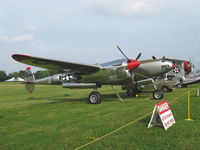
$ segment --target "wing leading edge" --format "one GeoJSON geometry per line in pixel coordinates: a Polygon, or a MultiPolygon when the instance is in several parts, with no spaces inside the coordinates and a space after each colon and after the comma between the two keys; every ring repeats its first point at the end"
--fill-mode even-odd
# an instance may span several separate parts
{"type": "Polygon", "coordinates": [[[30,65],[34,66],[51,70],[55,70],[61,73],[65,72],[66,71],[74,72],[75,73],[81,75],[93,73],[98,71],[102,68],[99,66],[94,65],[78,64],[80,63],[67,62],[55,60],[48,59],[44,58],[34,57],[26,55],[20,54],[16,54],[12,55],[12,58],[19,62],[30,65]]]}

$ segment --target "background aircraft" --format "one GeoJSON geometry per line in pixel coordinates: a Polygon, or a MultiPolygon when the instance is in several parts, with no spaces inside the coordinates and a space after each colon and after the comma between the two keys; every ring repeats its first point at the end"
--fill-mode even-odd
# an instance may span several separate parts
{"type": "MultiPolygon", "coordinates": [[[[181,60],[177,59],[167,58],[164,57],[160,59],[166,59],[164,60],[171,61],[174,65],[174,69],[173,69],[164,75],[165,76],[164,78],[174,81],[174,82],[176,86],[182,88],[180,87],[185,87],[190,84],[200,83],[200,78],[198,74],[194,74],[193,71],[194,67],[195,68],[190,59],[188,60],[190,61],[185,60],[181,60]]],[[[155,59],[154,55],[153,58],[154,59],[155,59]]]]}
{"type": "MultiPolygon", "coordinates": [[[[77,63],[60,61],[56,60],[52,60],[44,58],[34,57],[26,55],[19,54],[15,54],[12,56],[15,60],[25,64],[58,71],[60,73],[43,79],[35,80],[33,75],[31,71],[29,66],[26,70],[26,80],[25,78],[26,87],[31,93],[34,88],[34,84],[61,84],[63,88],[93,88],[94,90],[89,95],[88,102],[92,104],[98,104],[101,102],[101,98],[99,92],[97,92],[97,88],[99,88],[103,85],[121,85],[123,90],[127,90],[127,95],[130,96],[138,93],[137,86],[137,82],[147,79],[155,77],[160,76],[168,72],[174,67],[173,63],[167,60],[160,59],[151,60],[153,59],[137,61],[141,57],[141,53],[139,53],[135,60],[129,58],[123,53],[121,49],[117,46],[119,50],[127,59],[120,59],[100,64],[96,65],[90,65],[77,63]]],[[[153,91],[153,99],[163,99],[163,93],[155,87],[155,91],[153,91]]]]}
{"type": "MultiPolygon", "coordinates": [[[[195,73],[194,74],[193,69],[195,69],[194,65],[193,65],[191,60],[189,58],[189,61],[185,60],[176,59],[170,58],[166,58],[164,57],[157,60],[165,60],[170,61],[174,64],[174,68],[163,76],[163,77],[156,79],[163,80],[163,82],[173,81],[175,86],[180,88],[184,87],[188,87],[186,86],[192,84],[200,83],[200,75],[199,73],[195,73]]],[[[158,59],[154,56],[151,57],[155,60],[158,59]]],[[[169,91],[171,89],[165,89],[169,91]]]]}

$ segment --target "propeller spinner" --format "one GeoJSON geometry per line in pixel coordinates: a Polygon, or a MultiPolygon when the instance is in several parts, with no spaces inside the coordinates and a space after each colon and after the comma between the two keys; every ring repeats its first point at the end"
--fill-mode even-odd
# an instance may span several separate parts
{"type": "Polygon", "coordinates": [[[123,54],[121,55],[125,55],[124,56],[127,60],[128,70],[131,71],[132,71],[138,67],[141,63],[140,61],[136,61],[141,57],[141,52],[139,53],[135,60],[131,59],[130,59],[126,56],[118,45],[117,46],[118,50],[123,54]]]}

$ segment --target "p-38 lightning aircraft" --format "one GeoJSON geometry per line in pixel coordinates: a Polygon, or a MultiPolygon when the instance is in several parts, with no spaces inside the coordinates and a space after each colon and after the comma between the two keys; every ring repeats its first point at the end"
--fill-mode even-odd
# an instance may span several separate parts
{"type": "MultiPolygon", "coordinates": [[[[93,88],[94,90],[89,94],[88,101],[91,104],[97,104],[101,103],[101,98],[99,92],[97,92],[97,88],[99,88],[103,85],[121,85],[123,90],[127,90],[127,94],[128,96],[136,94],[138,92],[137,87],[137,81],[141,82],[144,80],[155,77],[160,76],[170,71],[174,66],[172,62],[165,60],[151,60],[153,59],[137,61],[141,57],[141,53],[139,53],[135,60],[128,58],[122,51],[119,46],[117,46],[118,50],[126,57],[124,59],[120,59],[100,64],[96,65],[90,65],[77,63],[54,60],[47,59],[43,58],[28,56],[29,55],[16,54],[12,55],[13,59],[22,63],[34,66],[51,70],[55,70],[61,73],[52,76],[41,79],[35,80],[33,75],[31,71],[30,72],[30,67],[27,67],[26,72],[25,86],[31,93],[35,84],[61,84],[63,88],[93,88]]],[[[155,88],[155,91],[153,91],[153,99],[163,99],[163,93],[155,88]]]]}

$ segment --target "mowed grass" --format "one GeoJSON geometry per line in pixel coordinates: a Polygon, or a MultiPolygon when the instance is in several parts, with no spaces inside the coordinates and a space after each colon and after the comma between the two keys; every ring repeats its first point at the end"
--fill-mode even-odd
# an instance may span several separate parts
{"type": "Polygon", "coordinates": [[[152,99],[151,93],[141,95],[137,98],[131,97],[127,97],[125,93],[118,86],[115,91],[109,86],[105,86],[98,90],[102,95],[103,99],[102,103],[98,105],[93,105],[87,104],[87,100],[88,94],[92,91],[91,89],[83,90],[75,90],[63,89],[59,86],[37,86],[33,94],[28,94],[25,90],[23,85],[19,83],[4,83],[0,83],[0,150],[22,149],[29,150],[33,149],[42,150],[68,150],[77,148],[127,124],[128,123],[141,117],[142,119],[104,138],[82,148],[84,150],[99,150],[103,149],[110,150],[131,150],[135,149],[142,150],[166,150],[170,149],[189,150],[200,150],[200,97],[196,97],[196,89],[200,88],[200,84],[181,89],[175,89],[173,92],[166,94],[164,100],[168,100],[177,123],[166,131],[161,127],[153,127],[147,130],[147,126],[151,116],[144,117],[143,116],[153,111],[154,104],[161,102],[152,99]],[[191,95],[191,117],[195,121],[186,121],[183,119],[187,118],[187,95],[183,95],[189,90],[192,90],[191,95]],[[122,104],[115,94],[117,91],[126,102],[122,104]]]}

